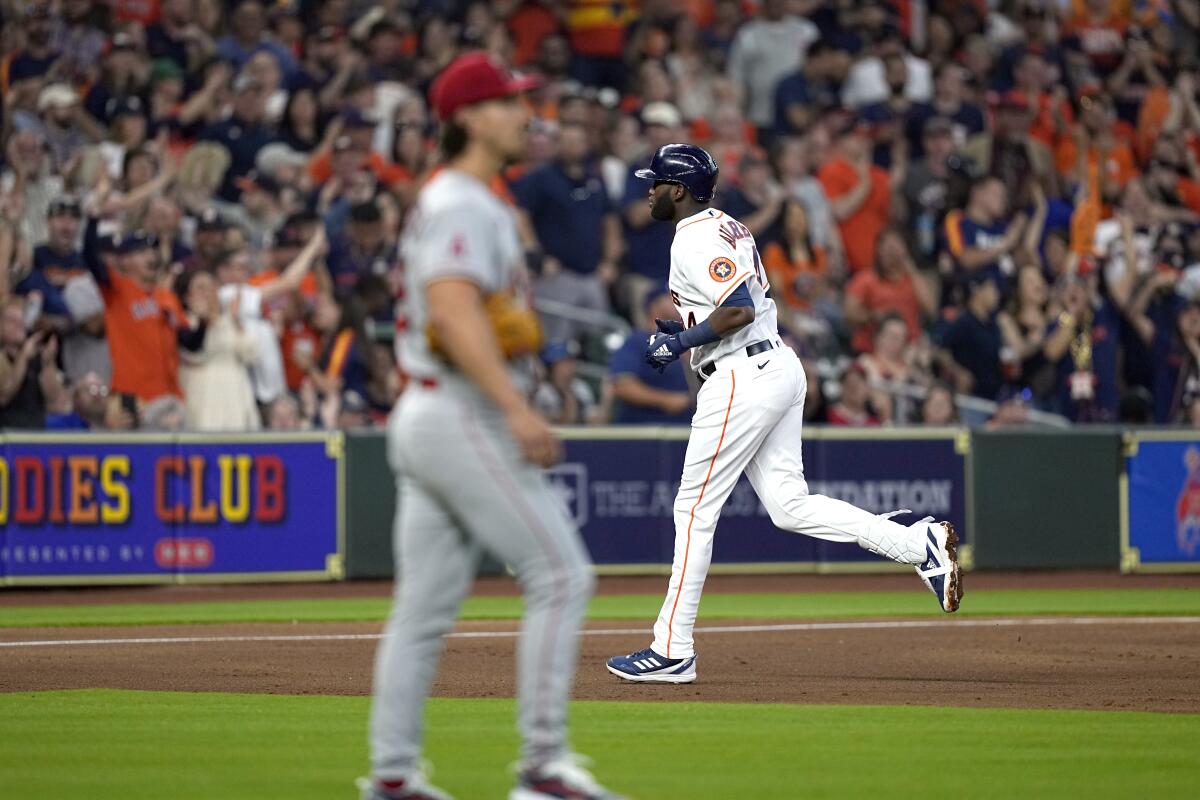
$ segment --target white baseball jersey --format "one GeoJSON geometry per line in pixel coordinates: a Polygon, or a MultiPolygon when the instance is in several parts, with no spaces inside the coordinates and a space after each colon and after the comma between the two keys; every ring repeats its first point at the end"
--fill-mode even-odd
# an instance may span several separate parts
{"type": "Polygon", "coordinates": [[[746,285],[754,305],[755,317],[753,322],[719,341],[692,349],[691,368],[696,369],[762,340],[771,340],[778,336],[776,307],[769,295],[769,283],[752,235],[740,222],[718,210],[709,208],[679,222],[671,249],[669,287],[672,299],[686,327],[700,324],[740,286],[746,285]]]}
{"type": "Polygon", "coordinates": [[[775,345],[753,358],[729,359],[710,374],[700,388],[674,511],[676,534],[672,574],[654,631],[653,652],[669,659],[686,659],[694,656],[693,632],[721,509],[744,472],[778,528],[831,541],[855,541],[868,550],[904,563],[919,564],[925,556],[925,534],[923,526],[905,527],[834,498],[808,494],[802,459],[802,434],[807,383],[799,358],[778,338],[775,303],[768,297],[769,285],[750,232],[741,223],[715,209],[708,209],[679,222],[671,251],[670,290],[686,326],[702,323],[739,285],[746,285],[755,308],[755,321],[720,341],[693,350],[692,367],[697,369],[764,339],[775,345]]]}

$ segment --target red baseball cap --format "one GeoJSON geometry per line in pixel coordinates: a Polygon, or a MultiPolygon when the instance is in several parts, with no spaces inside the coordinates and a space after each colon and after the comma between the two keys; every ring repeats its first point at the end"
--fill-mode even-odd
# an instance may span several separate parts
{"type": "Polygon", "coordinates": [[[475,52],[458,57],[439,74],[433,83],[430,92],[430,102],[440,120],[447,120],[460,108],[489,100],[510,96],[537,87],[543,82],[536,76],[514,77],[507,69],[497,63],[484,52],[475,52]]]}

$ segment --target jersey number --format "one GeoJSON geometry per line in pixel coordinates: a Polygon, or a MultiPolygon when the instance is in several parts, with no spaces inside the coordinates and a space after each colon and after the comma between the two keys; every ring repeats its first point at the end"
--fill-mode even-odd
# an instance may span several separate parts
{"type": "Polygon", "coordinates": [[[737,243],[744,239],[750,240],[755,272],[757,279],[764,290],[769,290],[769,285],[766,279],[759,254],[751,233],[747,227],[735,220],[731,219],[721,226],[719,236],[729,245],[731,249],[736,248],[737,243]]]}
{"type": "Polygon", "coordinates": [[[752,252],[756,276],[763,289],[769,291],[769,285],[764,272],[756,245],[752,245],[752,252]]]}
{"type": "MultiPolygon", "coordinates": [[[[669,290],[670,296],[674,305],[679,309],[682,307],[681,300],[677,292],[673,290],[669,290]]],[[[689,312],[686,327],[694,327],[696,323],[694,312],[689,312]]]]}

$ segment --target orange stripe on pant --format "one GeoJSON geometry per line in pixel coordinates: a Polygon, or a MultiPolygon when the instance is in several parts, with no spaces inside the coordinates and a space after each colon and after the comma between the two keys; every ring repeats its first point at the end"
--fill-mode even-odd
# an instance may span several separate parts
{"type": "Polygon", "coordinates": [[[670,658],[670,649],[673,636],[673,621],[686,575],[687,562],[690,551],[691,531],[696,510],[702,501],[717,458],[720,452],[729,419],[736,387],[736,374],[731,371],[731,391],[726,413],[716,449],[712,458],[698,497],[690,512],[683,564],[681,571],[679,584],[668,623],[667,650],[665,657],[670,658]]]}

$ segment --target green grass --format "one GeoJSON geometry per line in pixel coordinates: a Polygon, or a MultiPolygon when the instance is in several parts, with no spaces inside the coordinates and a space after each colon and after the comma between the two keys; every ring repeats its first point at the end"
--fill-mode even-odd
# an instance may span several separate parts
{"type": "MultiPolygon", "coordinates": [[[[0,607],[0,627],[131,625],[251,622],[289,622],[380,621],[386,617],[390,602],[387,598],[334,599],[54,606],[0,607]]],[[[867,592],[707,594],[701,605],[701,622],[739,618],[774,619],[840,619],[862,617],[936,616],[941,613],[932,598],[915,580],[911,592],[867,592]]],[[[993,590],[973,592],[969,588],[958,617],[1045,614],[1156,615],[1200,615],[1200,589],[1048,590],[993,590]]],[[[588,612],[591,619],[646,620],[656,617],[663,595],[605,595],[594,599],[588,612]]],[[[469,597],[463,609],[463,619],[514,619],[520,616],[523,602],[516,597],[469,597]]]]}
{"type": "MultiPolygon", "coordinates": [[[[739,798],[928,798],[937,794],[974,798],[1194,798],[1200,775],[1194,744],[1200,734],[1200,715],[1169,715],[1133,712],[1036,711],[903,707],[798,706],[681,703],[579,702],[571,707],[575,746],[596,759],[596,772],[607,784],[641,798],[669,797],[693,800],[735,800],[739,798]]],[[[0,695],[0,769],[4,797],[47,800],[92,797],[152,800],[319,800],[354,797],[350,781],[365,770],[367,699],[341,697],[163,693],[89,690],[0,695]]],[[[429,755],[437,769],[438,782],[464,800],[503,798],[509,782],[507,765],[516,755],[512,700],[435,700],[429,706],[429,755]]]]}

